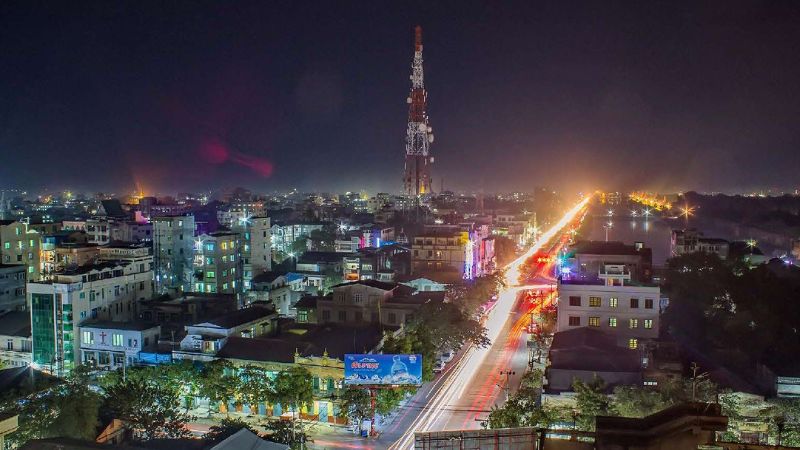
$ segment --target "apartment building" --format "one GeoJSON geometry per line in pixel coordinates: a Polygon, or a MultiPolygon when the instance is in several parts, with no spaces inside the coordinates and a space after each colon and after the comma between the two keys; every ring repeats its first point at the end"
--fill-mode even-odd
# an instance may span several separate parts
{"type": "Polygon", "coordinates": [[[41,276],[41,250],[42,242],[41,235],[33,229],[29,229],[28,225],[22,222],[11,220],[0,220],[0,264],[22,264],[26,266],[27,276],[27,280],[38,280],[41,276]]]}
{"type": "Polygon", "coordinates": [[[0,264],[0,313],[11,311],[22,311],[26,309],[25,291],[26,281],[26,266],[22,265],[12,265],[0,264]]]}
{"type": "Polygon", "coordinates": [[[243,290],[243,265],[241,255],[241,234],[230,231],[219,231],[199,236],[196,240],[194,262],[194,288],[196,292],[231,294],[235,294],[240,301],[243,290]]]}
{"type": "Polygon", "coordinates": [[[192,290],[194,267],[193,269],[195,243],[194,239],[195,225],[194,216],[188,215],[152,217],[153,233],[153,253],[155,268],[156,291],[161,294],[170,291],[188,292],[192,290]]]}
{"type": "Polygon", "coordinates": [[[43,369],[60,376],[65,375],[80,362],[81,325],[90,320],[129,321],[136,317],[137,302],[153,297],[153,274],[151,257],[131,256],[130,260],[108,261],[79,267],[52,275],[49,280],[27,283],[27,299],[31,317],[33,349],[33,363],[43,369]]]}
{"type": "Polygon", "coordinates": [[[556,333],[583,327],[595,328],[615,337],[618,345],[636,350],[643,341],[659,338],[659,308],[660,290],[658,286],[653,285],[614,283],[599,279],[594,281],[582,280],[560,280],[558,286],[559,295],[556,333]]]}

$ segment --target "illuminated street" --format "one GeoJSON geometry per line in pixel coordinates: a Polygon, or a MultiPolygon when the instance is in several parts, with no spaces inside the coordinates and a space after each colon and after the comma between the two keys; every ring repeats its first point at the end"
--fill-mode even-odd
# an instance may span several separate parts
{"type": "MultiPolygon", "coordinates": [[[[490,311],[486,323],[487,333],[493,344],[488,348],[469,348],[431,383],[423,387],[400,412],[394,422],[389,425],[380,438],[370,444],[378,448],[387,445],[394,450],[413,447],[414,432],[422,431],[481,428],[480,422],[492,407],[504,400],[507,377],[502,371],[516,372],[507,379],[512,393],[528,364],[528,355],[525,330],[530,320],[529,310],[516,304],[518,293],[525,289],[543,289],[552,286],[547,283],[522,286],[519,282],[521,267],[526,260],[538,252],[545,249],[551,254],[557,253],[561,236],[589,202],[588,198],[583,200],[564,215],[561,220],[544,233],[536,244],[506,267],[506,289],[500,293],[496,306],[490,311]]],[[[550,266],[546,265],[541,270],[540,277],[547,278],[550,266]]]]}

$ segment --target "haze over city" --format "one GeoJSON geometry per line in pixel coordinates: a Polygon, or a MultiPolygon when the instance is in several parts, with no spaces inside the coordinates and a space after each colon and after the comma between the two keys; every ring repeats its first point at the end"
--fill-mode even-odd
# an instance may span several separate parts
{"type": "Polygon", "coordinates": [[[536,450],[781,450],[800,447],[800,126],[800,1],[615,2],[419,1],[75,1],[0,1],[0,356],[0,450],[145,450],[515,449],[536,450]]]}
{"type": "Polygon", "coordinates": [[[723,191],[794,187],[798,158],[798,118],[800,64],[794,53],[800,41],[799,12],[794,2],[737,1],[682,5],[670,2],[541,4],[534,2],[347,2],[322,4],[183,2],[143,5],[137,2],[66,3],[2,2],[0,16],[2,67],[0,74],[0,141],[2,186],[128,192],[136,184],[152,194],[247,185],[258,190],[399,191],[401,184],[412,26],[423,26],[429,116],[436,135],[433,183],[436,189],[501,191],[531,189],[534,184],[572,190],[645,188],[665,191],[688,190],[723,191]]]}

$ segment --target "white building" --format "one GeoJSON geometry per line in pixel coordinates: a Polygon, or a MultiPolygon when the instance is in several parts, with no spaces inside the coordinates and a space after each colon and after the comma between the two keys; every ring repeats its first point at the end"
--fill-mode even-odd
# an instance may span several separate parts
{"type": "Polygon", "coordinates": [[[30,365],[32,356],[31,325],[29,313],[24,311],[13,311],[0,315],[0,365],[7,367],[24,367],[30,365]]]}
{"type": "Polygon", "coordinates": [[[309,237],[313,230],[322,230],[324,224],[320,222],[287,222],[283,223],[276,223],[271,226],[272,246],[273,250],[277,252],[290,253],[293,242],[301,236],[309,237]]]}
{"type": "Polygon", "coordinates": [[[270,219],[267,217],[251,217],[232,228],[241,235],[241,255],[243,262],[244,276],[243,274],[244,289],[247,290],[251,289],[251,280],[260,274],[270,271],[272,262],[271,251],[271,232],[270,219]]]}
{"type": "Polygon", "coordinates": [[[58,375],[65,375],[80,362],[80,340],[81,324],[90,320],[131,321],[136,315],[137,301],[151,299],[153,292],[153,271],[151,261],[134,256],[132,261],[110,261],[82,267],[66,272],[53,274],[50,280],[27,283],[28,308],[30,312],[33,344],[33,364],[58,375]]]}
{"type": "Polygon", "coordinates": [[[611,284],[607,281],[601,280],[597,283],[577,281],[559,281],[558,289],[559,295],[556,333],[582,327],[596,328],[616,337],[618,345],[634,349],[644,340],[656,339],[659,335],[659,308],[660,290],[658,286],[621,284],[611,284]]]}
{"type": "Polygon", "coordinates": [[[139,354],[144,349],[157,344],[161,326],[137,322],[88,321],[81,326],[80,350],[82,363],[102,369],[115,370],[125,366],[130,367],[140,363],[139,354]]]}

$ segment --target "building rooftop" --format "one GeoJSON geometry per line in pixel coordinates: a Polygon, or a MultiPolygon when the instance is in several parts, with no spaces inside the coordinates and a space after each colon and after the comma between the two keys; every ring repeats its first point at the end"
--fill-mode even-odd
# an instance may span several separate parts
{"type": "Polygon", "coordinates": [[[413,289],[399,283],[385,282],[374,280],[359,280],[355,281],[337,284],[332,287],[333,288],[345,287],[355,285],[362,285],[379,289],[386,291],[391,291],[395,289],[400,288],[399,294],[407,292],[409,295],[413,290],[413,289]]]}
{"type": "Polygon", "coordinates": [[[374,349],[381,341],[383,333],[381,328],[376,326],[348,326],[340,324],[327,324],[321,325],[289,323],[288,327],[283,328],[278,336],[267,338],[250,338],[230,337],[225,345],[216,355],[221,358],[225,358],[257,361],[293,363],[295,352],[302,356],[322,356],[326,351],[330,358],[343,359],[346,353],[366,353],[374,349]]]}
{"type": "Polygon", "coordinates": [[[298,264],[311,264],[323,262],[326,263],[337,262],[341,262],[344,257],[353,256],[357,256],[357,254],[335,252],[313,251],[307,251],[300,256],[297,261],[298,264]]]}
{"type": "Polygon", "coordinates": [[[102,329],[140,331],[151,329],[159,326],[159,325],[147,322],[140,321],[126,322],[104,321],[89,321],[81,324],[81,327],[85,327],[102,329]]]}
{"type": "Polygon", "coordinates": [[[31,321],[29,312],[21,311],[10,311],[0,316],[0,335],[27,337],[31,337],[31,321]]]}
{"type": "MultiPolygon", "coordinates": [[[[203,324],[212,324],[224,329],[228,329],[261,319],[266,318],[275,313],[274,308],[263,305],[253,305],[243,309],[230,312],[220,316],[203,321],[203,324]]],[[[202,324],[196,324],[197,327],[202,324]]]]}
{"type": "Polygon", "coordinates": [[[316,308],[317,304],[318,296],[304,296],[295,304],[295,308],[312,308],[310,309],[316,308]]]}
{"type": "Polygon", "coordinates": [[[264,272],[260,273],[252,278],[251,283],[271,283],[281,276],[286,275],[286,272],[274,271],[264,272]]]}
{"type": "Polygon", "coordinates": [[[619,241],[578,241],[571,250],[571,253],[578,254],[605,255],[641,255],[647,257],[651,257],[652,251],[649,247],[644,247],[637,249],[636,245],[629,245],[619,241]]]}
{"type": "Polygon", "coordinates": [[[638,351],[617,346],[615,338],[601,331],[585,327],[581,327],[576,329],[555,333],[549,354],[550,369],[604,372],[637,372],[641,370],[641,364],[638,351]]]}

